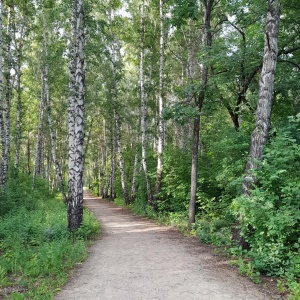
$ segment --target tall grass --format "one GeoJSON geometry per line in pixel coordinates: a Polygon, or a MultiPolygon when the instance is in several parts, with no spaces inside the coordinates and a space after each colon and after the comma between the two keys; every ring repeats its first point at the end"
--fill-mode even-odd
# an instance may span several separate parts
{"type": "Polygon", "coordinates": [[[66,281],[71,269],[78,263],[84,260],[87,254],[86,247],[86,241],[99,233],[99,225],[93,215],[84,209],[84,220],[82,226],[74,236],[67,231],[67,218],[65,205],[60,198],[49,194],[46,184],[39,180],[36,191],[31,191],[31,179],[23,176],[22,180],[18,179],[9,183],[7,189],[0,197],[0,204],[7,208],[5,212],[1,211],[0,222],[0,296],[10,299],[52,299],[66,281]]]}

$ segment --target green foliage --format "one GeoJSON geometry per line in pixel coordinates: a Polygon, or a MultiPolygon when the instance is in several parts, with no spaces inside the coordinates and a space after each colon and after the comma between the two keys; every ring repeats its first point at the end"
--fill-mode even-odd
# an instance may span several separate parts
{"type": "Polygon", "coordinates": [[[260,276],[260,272],[256,271],[251,261],[247,261],[239,257],[238,260],[234,261],[232,264],[237,266],[239,269],[240,274],[249,277],[252,281],[256,283],[260,283],[261,281],[260,276]]]}
{"type": "Polygon", "coordinates": [[[168,0],[167,2],[172,5],[172,17],[170,21],[172,25],[180,27],[181,25],[186,24],[187,20],[189,19],[193,19],[195,20],[199,18],[198,14],[199,14],[197,1],[193,0],[168,0]]]}
{"type": "Polygon", "coordinates": [[[210,222],[204,219],[196,223],[197,229],[196,233],[199,238],[201,242],[208,244],[213,244],[219,246],[229,246],[231,243],[231,223],[226,220],[218,219],[217,219],[210,221],[210,222]]]}
{"type": "Polygon", "coordinates": [[[300,206],[299,180],[300,148],[299,144],[300,138],[298,130],[299,126],[299,114],[296,118],[291,118],[289,125],[278,130],[266,149],[261,167],[256,174],[258,182],[250,197],[241,196],[236,199],[233,204],[233,208],[240,217],[241,223],[241,228],[251,248],[249,254],[253,259],[254,267],[258,270],[263,271],[270,275],[282,275],[287,271],[292,272],[296,277],[300,275],[300,266],[297,262],[299,256],[294,254],[299,251],[299,230],[300,214],[299,210],[300,206]]]}
{"type": "Polygon", "coordinates": [[[159,212],[186,212],[188,205],[189,201],[190,179],[190,154],[185,151],[178,148],[170,148],[165,148],[163,159],[164,163],[161,192],[158,196],[160,196],[156,204],[159,212]]]}
{"type": "Polygon", "coordinates": [[[132,209],[133,213],[140,215],[147,215],[148,206],[147,202],[147,198],[146,179],[144,173],[142,173],[141,176],[140,176],[136,178],[137,182],[136,183],[138,187],[137,189],[136,196],[134,203],[132,205],[132,209]]]}
{"type": "MultiPolygon", "coordinates": [[[[18,200],[19,207],[15,206],[4,215],[0,216],[0,286],[9,288],[13,292],[8,296],[12,299],[52,299],[57,289],[66,282],[69,270],[77,263],[85,259],[87,254],[86,251],[85,241],[99,233],[99,225],[95,218],[86,210],[84,210],[84,222],[75,235],[71,235],[67,229],[67,217],[66,208],[62,200],[53,196],[48,194],[47,187],[41,183],[38,185],[39,189],[31,193],[30,198],[25,184],[31,179],[23,177],[25,182],[18,178],[21,188],[15,186],[15,192],[8,194],[9,199],[18,198],[24,201],[18,200]]],[[[1,200],[5,199],[5,193],[3,193],[1,200]]],[[[6,191],[10,191],[11,185],[6,191]]]]}
{"type": "Polygon", "coordinates": [[[46,184],[45,180],[37,178],[35,184],[36,188],[32,191],[32,177],[23,174],[19,174],[17,178],[10,177],[5,190],[3,191],[0,190],[0,204],[1,208],[0,213],[0,217],[18,208],[23,207],[27,210],[33,210],[39,207],[42,204],[39,202],[32,199],[38,199],[43,197],[43,195],[48,195],[49,193],[48,187],[46,184]]]}
{"type": "Polygon", "coordinates": [[[300,299],[300,283],[294,280],[293,280],[289,282],[288,285],[290,292],[290,294],[288,298],[290,300],[296,300],[300,299]]]}
{"type": "Polygon", "coordinates": [[[181,125],[183,125],[187,123],[192,119],[196,118],[200,115],[199,110],[195,107],[190,106],[181,104],[182,103],[179,103],[175,104],[169,108],[165,108],[163,112],[163,118],[167,120],[172,119],[177,123],[181,125]]]}

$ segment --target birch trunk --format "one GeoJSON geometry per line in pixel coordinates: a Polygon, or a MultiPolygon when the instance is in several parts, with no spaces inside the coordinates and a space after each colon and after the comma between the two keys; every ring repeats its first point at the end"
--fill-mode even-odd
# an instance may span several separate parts
{"type": "Polygon", "coordinates": [[[116,162],[115,139],[114,134],[115,136],[114,127],[112,123],[111,128],[111,159],[110,178],[110,189],[109,187],[110,193],[110,197],[108,197],[112,200],[115,199],[116,195],[115,194],[115,188],[116,170],[116,162]]]}
{"type": "Polygon", "coordinates": [[[3,159],[5,147],[4,138],[5,133],[4,124],[4,112],[3,91],[3,54],[2,50],[3,46],[2,32],[3,26],[3,21],[4,5],[3,0],[0,0],[0,125],[1,145],[1,150],[0,171],[0,185],[2,190],[6,186],[3,186],[2,181],[2,177],[1,175],[3,171],[3,159]]]}
{"type": "Polygon", "coordinates": [[[136,129],[135,148],[134,166],[133,169],[132,182],[131,189],[130,202],[133,203],[135,199],[136,189],[136,179],[138,171],[138,154],[139,146],[138,148],[139,140],[139,135],[140,119],[138,118],[136,129]]]}
{"type": "Polygon", "coordinates": [[[93,122],[94,120],[92,116],[91,120],[88,133],[86,140],[86,141],[83,153],[84,153],[83,160],[83,165],[85,164],[85,160],[86,154],[88,151],[89,145],[90,143],[91,135],[93,127],[93,122]]]}
{"type": "MultiPolygon", "coordinates": [[[[16,68],[17,78],[16,88],[17,94],[17,108],[16,129],[16,145],[14,161],[14,173],[17,177],[19,170],[20,148],[21,140],[21,112],[22,108],[21,101],[21,65],[22,49],[22,45],[20,44],[17,51],[18,51],[17,58],[16,68]]],[[[22,38],[22,33],[21,36],[22,38]]]]}
{"type": "Polygon", "coordinates": [[[153,206],[153,199],[150,178],[148,172],[146,153],[147,140],[146,139],[146,128],[147,108],[145,96],[144,77],[144,51],[145,53],[144,46],[145,30],[144,17],[145,19],[144,13],[145,7],[144,0],[142,0],[141,8],[140,41],[140,87],[141,109],[141,120],[142,142],[142,164],[145,175],[147,188],[147,197],[149,205],[153,206]]]}
{"type": "Polygon", "coordinates": [[[26,149],[27,147],[26,151],[27,153],[26,152],[27,156],[26,154],[27,158],[27,174],[30,175],[31,173],[31,158],[30,143],[30,133],[28,130],[27,135],[27,145],[26,149]]]}
{"type": "MultiPolygon", "coordinates": [[[[200,115],[194,120],[193,141],[192,155],[191,172],[191,188],[190,192],[189,213],[189,224],[195,223],[195,216],[196,198],[197,188],[198,166],[199,138],[200,130],[200,115]]],[[[212,43],[211,26],[211,14],[213,6],[214,0],[205,1],[205,8],[203,24],[202,37],[202,45],[207,48],[206,56],[209,56],[210,47],[212,43]]],[[[204,64],[201,69],[201,90],[197,99],[196,100],[196,104],[198,108],[198,112],[201,112],[205,96],[205,91],[207,86],[208,80],[208,74],[209,66],[204,64]]]]}
{"type": "Polygon", "coordinates": [[[119,159],[119,163],[121,179],[121,183],[125,204],[127,205],[129,204],[129,200],[126,183],[125,174],[125,169],[123,155],[122,148],[122,144],[120,128],[120,124],[118,108],[118,97],[117,76],[117,65],[116,58],[114,58],[113,61],[113,75],[114,95],[114,116],[115,122],[116,136],[118,151],[119,159]]]}
{"type": "Polygon", "coordinates": [[[59,187],[64,201],[66,202],[66,197],[64,185],[63,178],[60,166],[56,154],[56,145],[55,138],[53,130],[53,126],[51,110],[50,96],[49,81],[49,73],[48,60],[47,62],[48,56],[48,50],[46,30],[46,21],[44,4],[44,0],[43,0],[42,5],[43,30],[43,40],[44,52],[46,59],[45,65],[44,68],[44,81],[45,95],[47,112],[48,124],[50,136],[51,148],[52,158],[54,163],[56,175],[59,182],[59,187]]]}
{"type": "Polygon", "coordinates": [[[77,46],[76,42],[77,30],[76,21],[77,1],[73,0],[73,6],[71,20],[71,45],[70,50],[69,73],[69,85],[68,108],[68,140],[69,138],[68,156],[68,202],[72,202],[72,196],[74,189],[74,181],[75,177],[74,172],[75,145],[75,112],[76,90],[76,60],[77,46]]]}
{"type": "Polygon", "coordinates": [[[158,134],[157,155],[158,153],[157,164],[156,178],[155,189],[155,195],[159,194],[161,189],[162,174],[163,168],[163,156],[162,158],[163,151],[164,129],[164,125],[162,113],[163,109],[164,95],[164,42],[165,44],[164,37],[164,0],[160,0],[160,57],[159,80],[159,91],[158,114],[158,134]]]}
{"type": "Polygon", "coordinates": [[[104,118],[103,123],[103,144],[101,144],[101,140],[100,139],[99,148],[101,148],[101,165],[99,180],[101,183],[99,194],[103,199],[107,198],[107,176],[106,171],[107,167],[107,152],[106,143],[107,145],[106,136],[106,122],[104,118]]]}
{"type": "Polygon", "coordinates": [[[51,163],[50,155],[47,150],[46,159],[46,163],[45,174],[45,178],[46,178],[49,185],[50,185],[50,179],[51,163]]]}
{"type": "Polygon", "coordinates": [[[268,0],[267,5],[267,13],[264,40],[264,51],[263,64],[260,79],[259,93],[257,106],[255,127],[252,133],[249,157],[246,167],[245,174],[242,185],[242,193],[246,196],[250,196],[250,192],[253,186],[256,182],[256,178],[253,171],[259,167],[259,164],[262,159],[263,150],[267,141],[269,132],[272,101],[272,97],[274,78],[276,67],[278,51],[278,37],[280,13],[280,1],[272,0],[268,0]]]}
{"type": "Polygon", "coordinates": [[[73,189],[69,195],[68,204],[68,227],[71,232],[73,232],[79,228],[82,222],[83,214],[83,162],[84,128],[84,111],[85,89],[85,63],[84,46],[85,42],[84,29],[84,11],[83,0],[76,0],[74,8],[76,8],[75,17],[76,15],[76,63],[75,82],[76,96],[74,106],[74,118],[75,122],[74,131],[74,136],[70,138],[74,141],[74,167],[72,184],[73,189]]]}
{"type": "Polygon", "coordinates": [[[113,15],[112,10],[110,13],[110,32],[112,40],[111,43],[112,52],[111,55],[111,59],[113,70],[113,94],[114,116],[115,124],[116,138],[119,161],[120,173],[122,190],[124,199],[126,205],[129,204],[129,198],[127,190],[125,174],[125,165],[123,155],[122,144],[122,140],[121,136],[119,111],[118,102],[118,78],[117,80],[118,65],[119,47],[118,42],[115,38],[112,27],[113,15]]]}
{"type": "Polygon", "coordinates": [[[99,188],[98,193],[100,197],[100,194],[102,198],[106,198],[106,196],[104,194],[105,178],[106,160],[106,147],[104,144],[101,148],[101,168],[99,172],[99,185],[98,183],[99,188]]]}
{"type": "Polygon", "coordinates": [[[44,172],[42,165],[44,164],[43,151],[43,140],[44,110],[44,94],[45,96],[44,89],[45,89],[44,82],[44,76],[42,73],[41,80],[41,94],[40,98],[39,115],[38,128],[37,139],[36,148],[35,161],[33,173],[33,182],[32,187],[34,190],[35,184],[35,179],[38,174],[42,178],[43,176],[43,170],[44,172]]]}
{"type": "Polygon", "coordinates": [[[10,0],[8,7],[7,18],[8,18],[7,22],[6,43],[6,56],[5,79],[5,108],[2,110],[3,118],[2,144],[2,163],[1,172],[2,170],[1,186],[4,188],[6,185],[8,178],[10,159],[10,111],[11,107],[12,87],[11,80],[12,58],[11,50],[12,22],[12,15],[14,7],[13,1],[10,0]]]}

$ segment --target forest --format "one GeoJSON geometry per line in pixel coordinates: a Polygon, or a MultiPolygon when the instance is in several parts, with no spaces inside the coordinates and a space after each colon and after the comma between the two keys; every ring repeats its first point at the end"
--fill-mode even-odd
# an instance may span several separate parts
{"type": "MultiPolygon", "coordinates": [[[[213,244],[235,258],[238,269],[258,283],[261,274],[278,278],[278,289],[289,289],[292,299],[300,299],[300,172],[300,0],[101,0],[0,0],[0,282],[0,293],[18,279],[24,283],[27,277],[42,277],[46,274],[62,274],[56,261],[69,255],[66,268],[85,258],[84,242],[99,233],[99,226],[93,216],[83,208],[83,186],[89,188],[94,194],[129,208],[133,213],[147,216],[197,235],[202,243],[213,244]],[[45,274],[40,274],[46,256],[53,262],[45,274]],[[31,249],[27,256],[13,256],[25,246],[31,249]],[[31,247],[42,249],[43,254],[34,253],[31,247]]],[[[30,280],[23,285],[28,293],[37,287],[30,280]]],[[[20,289],[9,291],[13,299],[22,299],[20,289]]],[[[44,287],[50,282],[40,284],[41,294],[44,287]]]]}

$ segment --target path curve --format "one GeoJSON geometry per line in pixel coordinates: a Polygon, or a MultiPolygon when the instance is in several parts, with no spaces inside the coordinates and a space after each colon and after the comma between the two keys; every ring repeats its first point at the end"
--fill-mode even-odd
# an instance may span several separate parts
{"type": "Polygon", "coordinates": [[[160,226],[142,218],[130,215],[127,211],[97,198],[86,192],[85,197],[85,204],[100,220],[102,228],[101,238],[89,249],[89,257],[83,264],[78,266],[73,277],[56,298],[56,300],[149,300],[257,300],[265,300],[270,298],[248,279],[241,276],[229,268],[222,265],[218,259],[207,251],[207,246],[203,246],[194,239],[184,237],[174,229],[164,226],[160,226]]]}

